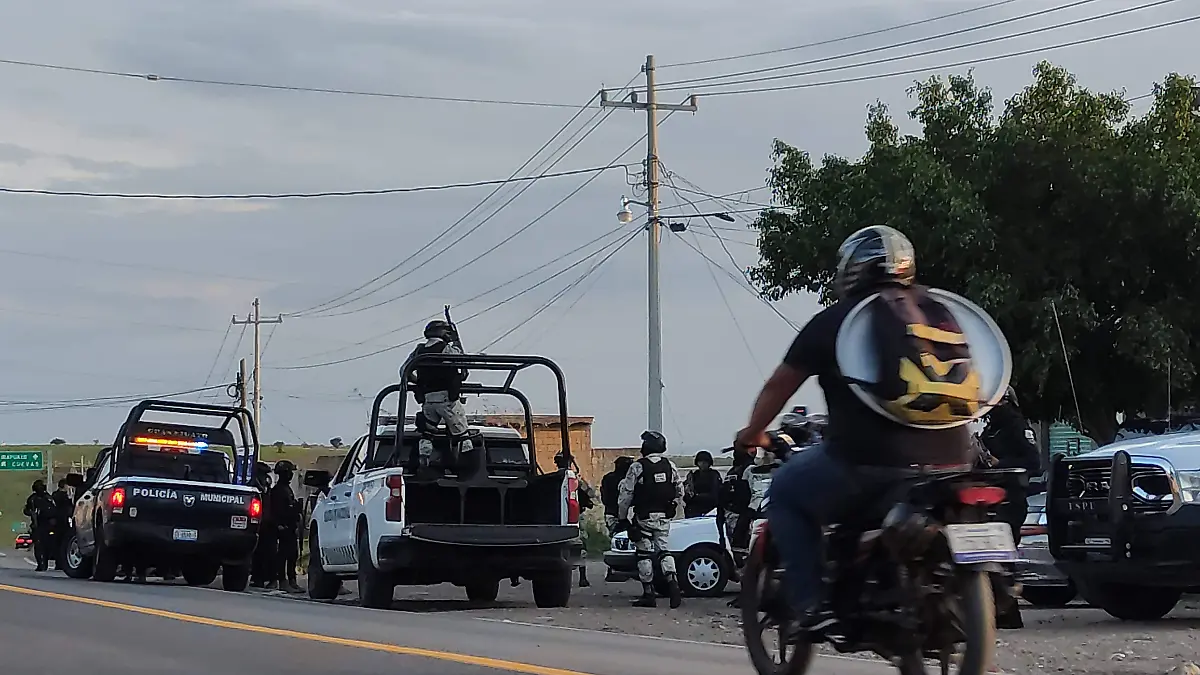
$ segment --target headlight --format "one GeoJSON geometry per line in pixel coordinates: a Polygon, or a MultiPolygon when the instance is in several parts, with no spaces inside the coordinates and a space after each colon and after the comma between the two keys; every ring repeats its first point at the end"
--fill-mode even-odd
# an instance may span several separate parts
{"type": "Polygon", "coordinates": [[[1183,503],[1193,503],[1200,502],[1200,471],[1179,471],[1177,475],[1183,503]]]}

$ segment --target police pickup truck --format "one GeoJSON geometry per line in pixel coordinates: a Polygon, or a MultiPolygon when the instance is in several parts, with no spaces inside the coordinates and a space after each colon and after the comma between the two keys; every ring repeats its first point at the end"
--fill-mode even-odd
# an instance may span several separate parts
{"type": "MultiPolygon", "coordinates": [[[[335,599],[343,579],[357,578],[361,605],[374,608],[390,607],[396,585],[426,585],[452,583],[464,588],[470,601],[494,602],[502,579],[530,579],[537,607],[566,607],[571,592],[573,568],[578,564],[581,547],[577,477],[568,468],[543,472],[536,460],[531,436],[506,427],[471,426],[468,433],[475,449],[455,458],[456,445],[443,431],[435,434],[435,476],[416,470],[419,436],[415,422],[404,424],[406,384],[386,387],[375,399],[369,432],[355,442],[334,476],[325,471],[308,471],[303,482],[321,492],[308,524],[309,540],[308,593],[314,599],[335,599]],[[399,415],[388,421],[379,413],[386,396],[400,394],[399,415]]],[[[565,388],[562,373],[554,363],[541,357],[481,355],[430,355],[418,357],[476,370],[510,371],[508,381],[502,387],[464,383],[462,391],[469,394],[503,394],[517,398],[524,406],[526,431],[533,427],[528,399],[511,385],[515,372],[531,365],[547,366],[558,378],[561,451],[570,460],[565,388]]]]}
{"type": "Polygon", "coordinates": [[[191,403],[153,400],[140,403],[130,413],[112,446],[101,451],[86,477],[64,545],[65,571],[69,577],[112,582],[121,566],[136,569],[179,569],[189,585],[210,585],[220,573],[224,590],[241,591],[248,585],[251,555],[256,545],[263,505],[258,491],[246,484],[257,456],[258,444],[250,413],[244,409],[191,403]],[[145,420],[149,412],[217,419],[217,424],[200,425],[145,420]]]}

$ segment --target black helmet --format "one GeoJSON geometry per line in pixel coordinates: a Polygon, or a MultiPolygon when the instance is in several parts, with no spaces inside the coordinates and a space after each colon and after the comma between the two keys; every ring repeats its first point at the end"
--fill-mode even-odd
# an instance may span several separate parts
{"type": "Polygon", "coordinates": [[[284,474],[294,474],[296,471],[296,466],[290,460],[279,460],[274,467],[274,471],[277,475],[284,474]]]}
{"type": "Polygon", "coordinates": [[[1004,403],[1019,407],[1019,401],[1015,390],[1011,385],[1008,386],[1004,395],[1001,400],[1004,403]]]}
{"type": "Polygon", "coordinates": [[[709,451],[705,450],[701,450],[695,455],[694,460],[694,464],[698,466],[701,461],[707,461],[710,466],[715,462],[712,455],[709,451]]]}
{"type": "Polygon", "coordinates": [[[643,456],[651,454],[664,454],[667,450],[667,441],[665,437],[662,433],[654,431],[645,431],[641,436],[642,443],[641,452],[643,456]]]}
{"type": "Polygon", "coordinates": [[[45,480],[38,479],[33,482],[32,487],[32,491],[38,493],[47,491],[45,480]]]}
{"type": "Polygon", "coordinates": [[[569,464],[566,460],[563,452],[559,451],[554,457],[554,462],[555,466],[559,469],[565,469],[569,468],[569,464]]]}
{"type": "Polygon", "coordinates": [[[615,460],[614,467],[618,473],[627,473],[629,468],[634,461],[634,458],[629,456],[620,456],[615,460]]]}
{"type": "Polygon", "coordinates": [[[837,296],[843,300],[884,285],[893,284],[908,286],[914,284],[916,272],[915,251],[911,241],[900,232],[888,226],[876,225],[863,228],[850,235],[839,247],[834,289],[837,296]]]}
{"type": "Polygon", "coordinates": [[[453,327],[445,320],[438,319],[429,322],[424,329],[424,337],[447,340],[453,335],[453,327]]]}

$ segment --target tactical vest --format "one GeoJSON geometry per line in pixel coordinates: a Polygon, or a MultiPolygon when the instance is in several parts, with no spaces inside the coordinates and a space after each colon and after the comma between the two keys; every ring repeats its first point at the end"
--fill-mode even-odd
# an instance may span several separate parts
{"type": "Polygon", "coordinates": [[[665,513],[668,518],[674,517],[676,509],[676,489],[672,477],[672,464],[664,457],[656,461],[644,457],[637,460],[642,469],[634,490],[633,507],[636,517],[645,518],[652,513],[665,513]]]}
{"type": "MultiPolygon", "coordinates": [[[[457,399],[460,394],[462,379],[460,369],[452,366],[436,366],[426,365],[417,367],[417,385],[415,389],[415,394],[421,397],[430,392],[446,391],[451,400],[457,399]]],[[[414,356],[443,353],[448,346],[447,342],[439,340],[431,345],[423,344],[419,345],[414,352],[414,356]]]]}

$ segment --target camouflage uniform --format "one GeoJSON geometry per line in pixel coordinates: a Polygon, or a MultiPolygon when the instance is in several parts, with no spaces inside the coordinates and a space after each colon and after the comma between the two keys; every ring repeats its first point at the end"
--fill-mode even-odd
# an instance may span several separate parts
{"type": "Polygon", "coordinates": [[[660,454],[652,453],[642,458],[654,463],[666,462],[668,466],[668,481],[672,484],[673,496],[670,506],[663,504],[639,515],[633,507],[637,490],[645,487],[644,482],[639,480],[645,470],[643,461],[635,461],[619,485],[618,519],[630,522],[637,532],[631,532],[631,540],[637,553],[637,563],[639,579],[643,585],[644,593],[637,603],[642,606],[653,606],[655,595],[653,588],[655,560],[659,562],[660,569],[670,584],[674,584],[672,591],[672,606],[676,608],[679,604],[675,562],[669,550],[670,525],[677,503],[683,493],[683,480],[674,464],[660,454]]]}

